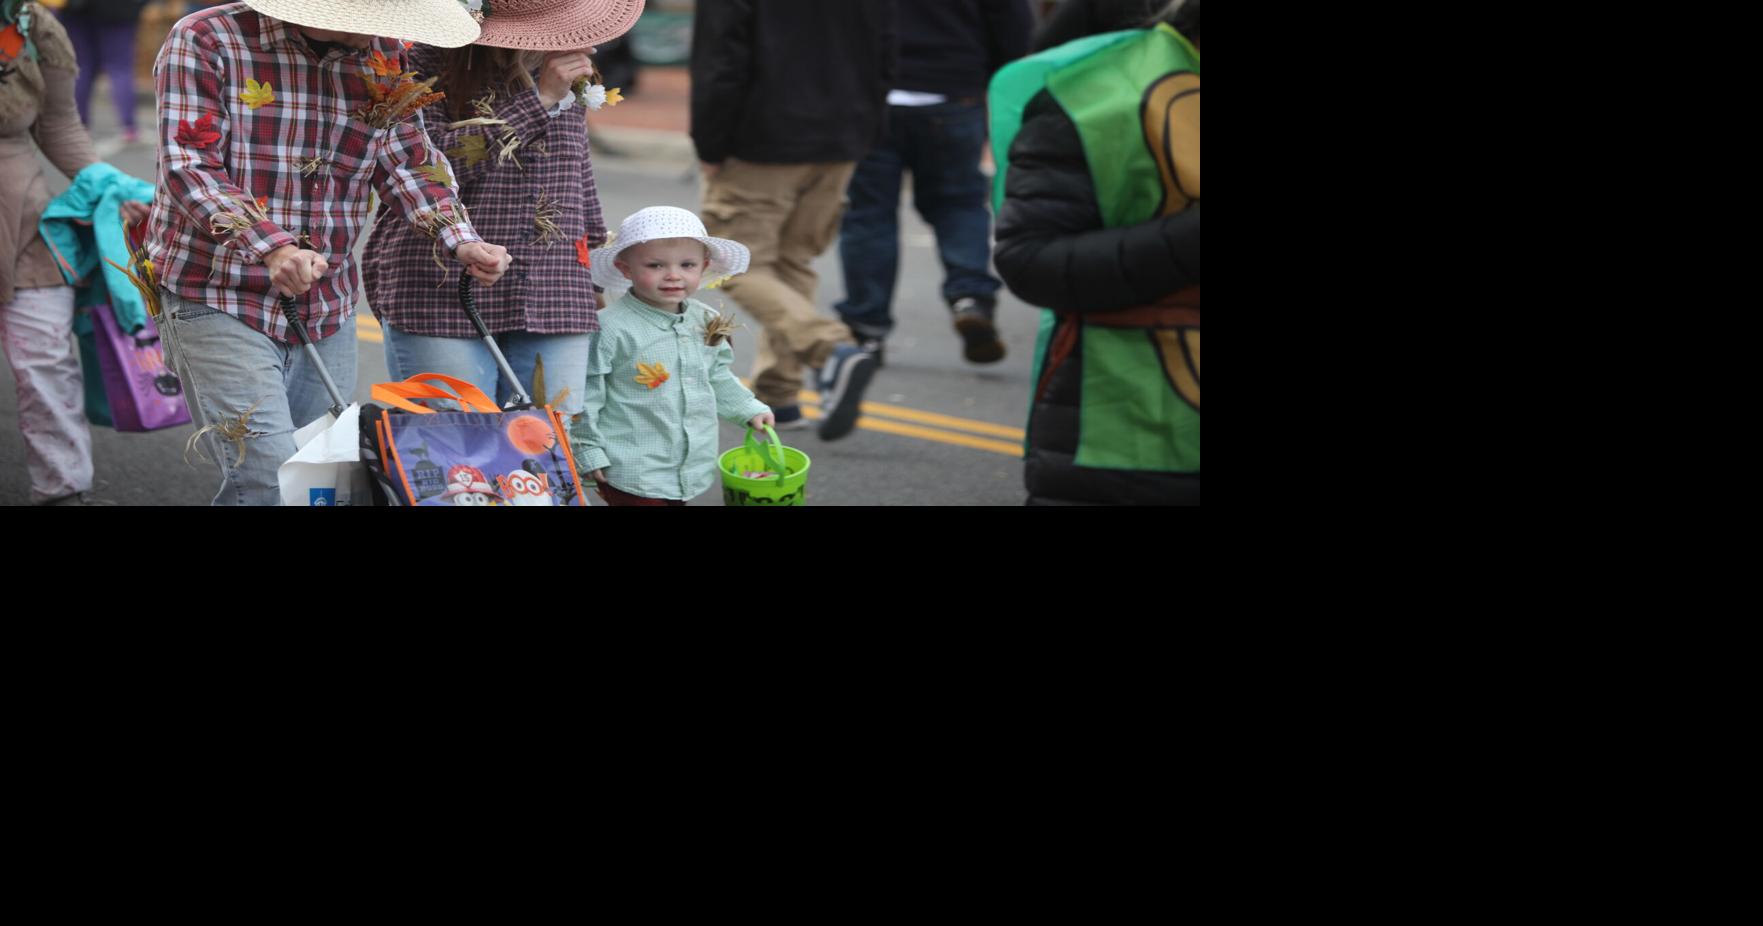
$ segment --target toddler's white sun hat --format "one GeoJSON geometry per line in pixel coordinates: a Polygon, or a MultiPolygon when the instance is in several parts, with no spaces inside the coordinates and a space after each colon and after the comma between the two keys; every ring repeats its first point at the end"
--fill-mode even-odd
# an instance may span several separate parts
{"type": "Polygon", "coordinates": [[[624,250],[649,241],[672,238],[694,238],[709,247],[711,256],[700,285],[708,287],[749,269],[750,250],[738,242],[709,236],[701,220],[691,211],[679,207],[657,206],[643,209],[625,219],[610,243],[590,253],[591,274],[594,283],[611,294],[621,293],[630,287],[630,282],[613,264],[624,250]]]}

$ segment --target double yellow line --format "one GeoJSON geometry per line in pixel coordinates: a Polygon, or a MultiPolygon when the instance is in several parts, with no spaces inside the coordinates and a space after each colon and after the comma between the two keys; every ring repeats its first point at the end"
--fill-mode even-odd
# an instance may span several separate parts
{"type": "Polygon", "coordinates": [[[374,316],[368,313],[357,311],[357,334],[358,340],[376,344],[383,343],[384,338],[382,328],[374,316]]]}
{"type": "MultiPolygon", "coordinates": [[[[890,434],[1020,458],[1025,434],[1021,429],[878,402],[865,402],[860,405],[861,413],[856,426],[863,430],[890,434]]],[[[357,313],[357,336],[360,341],[379,344],[384,340],[383,330],[371,314],[357,313]]],[[[804,417],[814,421],[822,417],[819,392],[804,390],[800,394],[804,417]]]]}
{"type": "MultiPolygon", "coordinates": [[[[856,426],[860,429],[909,437],[939,443],[970,448],[1020,458],[1025,433],[1020,429],[877,402],[862,402],[861,413],[856,426]]],[[[820,394],[805,390],[800,393],[804,417],[814,420],[821,419],[820,394]]]]}

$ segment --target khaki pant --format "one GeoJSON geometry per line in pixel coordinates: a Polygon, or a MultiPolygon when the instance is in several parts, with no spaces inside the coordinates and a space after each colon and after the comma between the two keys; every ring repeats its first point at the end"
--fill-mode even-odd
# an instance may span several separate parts
{"type": "Polygon", "coordinates": [[[805,367],[820,368],[838,345],[855,342],[851,331],[842,322],[815,311],[817,276],[811,268],[812,260],[828,249],[837,236],[844,208],[846,188],[856,166],[854,162],[811,164],[762,164],[729,159],[706,186],[702,217],[711,236],[729,238],[748,247],[752,255],[750,271],[732,278],[723,289],[766,329],[759,341],[754,380],[755,397],[773,408],[798,404],[805,367]]]}

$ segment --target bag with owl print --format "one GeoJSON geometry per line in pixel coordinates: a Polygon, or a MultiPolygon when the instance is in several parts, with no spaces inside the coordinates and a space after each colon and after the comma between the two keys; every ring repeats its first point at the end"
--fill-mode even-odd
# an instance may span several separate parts
{"type": "Polygon", "coordinates": [[[375,503],[396,506],[588,506],[570,449],[565,425],[559,413],[547,407],[501,410],[488,396],[467,381],[432,373],[374,386],[371,398],[390,407],[369,404],[362,409],[359,428],[360,456],[374,480],[375,503]],[[465,410],[438,411],[419,402],[445,402],[465,410]]]}

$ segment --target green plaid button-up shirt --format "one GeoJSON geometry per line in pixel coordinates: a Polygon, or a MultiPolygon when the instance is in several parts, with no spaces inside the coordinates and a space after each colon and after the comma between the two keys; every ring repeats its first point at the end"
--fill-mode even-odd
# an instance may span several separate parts
{"type": "Polygon", "coordinates": [[[689,501],[717,484],[718,417],[738,424],[770,411],[730,371],[734,353],[726,341],[715,348],[705,344],[706,323],[718,314],[700,301],[686,300],[684,311],[677,315],[652,308],[629,293],[599,314],[600,330],[589,353],[583,410],[569,428],[577,465],[584,476],[604,467],[608,482],[623,492],[649,498],[689,501]]]}

